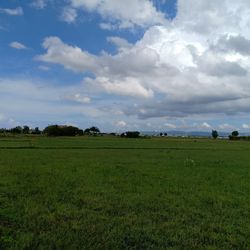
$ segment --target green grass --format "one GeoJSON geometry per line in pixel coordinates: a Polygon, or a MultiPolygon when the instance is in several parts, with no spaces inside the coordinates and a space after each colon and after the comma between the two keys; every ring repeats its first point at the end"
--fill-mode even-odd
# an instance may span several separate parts
{"type": "Polygon", "coordinates": [[[14,137],[12,138],[0,138],[0,249],[146,249],[250,249],[250,142],[197,139],[175,139],[165,138],[143,139],[130,139],[97,137],[61,138],[33,137],[14,137]]]}

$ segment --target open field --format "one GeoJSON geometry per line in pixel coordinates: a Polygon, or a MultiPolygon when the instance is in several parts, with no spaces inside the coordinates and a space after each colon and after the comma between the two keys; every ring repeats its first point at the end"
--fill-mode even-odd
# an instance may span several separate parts
{"type": "Polygon", "coordinates": [[[11,138],[0,138],[0,249],[170,249],[250,249],[250,143],[237,141],[198,139],[175,139],[167,138],[135,139],[99,137],[57,138],[35,137],[15,137],[11,138]]]}

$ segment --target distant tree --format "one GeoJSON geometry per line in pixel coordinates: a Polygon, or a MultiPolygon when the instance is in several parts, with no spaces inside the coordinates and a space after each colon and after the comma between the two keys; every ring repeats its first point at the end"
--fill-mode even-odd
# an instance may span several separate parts
{"type": "Polygon", "coordinates": [[[3,128],[1,128],[0,131],[1,134],[7,133],[9,131],[7,129],[3,128]]]}
{"type": "Polygon", "coordinates": [[[168,136],[168,134],[166,133],[164,133],[164,136],[168,136]]]}
{"type": "Polygon", "coordinates": [[[78,133],[77,135],[81,136],[85,133],[84,132],[81,128],[80,130],[79,128],[78,133]]]}
{"type": "Polygon", "coordinates": [[[215,139],[219,136],[218,132],[216,130],[212,130],[212,137],[215,139]]]}
{"type": "Polygon", "coordinates": [[[125,137],[130,138],[139,138],[140,136],[140,132],[136,131],[128,131],[125,133],[125,137]]]}
{"type": "Polygon", "coordinates": [[[34,131],[32,132],[35,134],[41,134],[41,132],[39,128],[40,127],[35,127],[34,131]]]}
{"type": "Polygon", "coordinates": [[[79,135],[79,129],[77,127],[71,126],[62,126],[62,128],[60,128],[61,130],[62,135],[65,136],[72,136],[79,135]]]}
{"type": "Polygon", "coordinates": [[[95,133],[100,133],[100,131],[98,127],[94,127],[94,126],[90,128],[90,132],[95,133]]]}
{"type": "Polygon", "coordinates": [[[27,125],[23,126],[22,132],[24,133],[22,134],[29,134],[30,133],[30,129],[29,126],[25,126],[27,125]]]}
{"type": "Polygon", "coordinates": [[[163,136],[163,133],[160,133],[160,136],[163,136]]]}
{"type": "Polygon", "coordinates": [[[91,127],[84,130],[84,134],[93,135],[99,134],[100,132],[99,128],[94,126],[91,127]]]}
{"type": "Polygon", "coordinates": [[[239,134],[239,132],[237,131],[233,131],[231,135],[235,137],[237,137],[239,134]]]}
{"type": "Polygon", "coordinates": [[[10,129],[10,133],[19,134],[21,134],[23,129],[22,128],[21,126],[16,126],[18,127],[12,128],[10,129]]]}
{"type": "Polygon", "coordinates": [[[82,135],[83,133],[84,132],[76,127],[72,126],[64,126],[54,125],[50,125],[46,127],[43,132],[49,136],[71,136],[82,135]]]}
{"type": "Polygon", "coordinates": [[[38,135],[42,133],[42,131],[40,131],[39,127],[34,128],[36,129],[30,129],[30,133],[34,135],[38,135]]]}

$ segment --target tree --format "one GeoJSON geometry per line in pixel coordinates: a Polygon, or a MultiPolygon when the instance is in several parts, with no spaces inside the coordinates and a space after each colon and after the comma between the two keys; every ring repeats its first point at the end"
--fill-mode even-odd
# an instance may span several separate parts
{"type": "Polygon", "coordinates": [[[4,128],[1,128],[0,130],[0,134],[3,134],[8,132],[8,130],[4,128]]]}
{"type": "Polygon", "coordinates": [[[212,137],[215,139],[219,136],[218,132],[216,130],[212,130],[212,137]]]}
{"type": "Polygon", "coordinates": [[[93,135],[99,134],[100,132],[99,128],[94,126],[91,127],[84,130],[84,134],[93,135]]]}
{"type": "Polygon", "coordinates": [[[136,131],[127,131],[127,132],[122,134],[121,137],[134,138],[139,138],[140,136],[140,132],[136,131]]]}
{"type": "Polygon", "coordinates": [[[126,137],[125,133],[123,133],[120,135],[122,138],[126,137]]]}
{"type": "Polygon", "coordinates": [[[237,137],[239,134],[239,132],[237,131],[233,131],[231,135],[234,137],[237,137]]]}
{"type": "Polygon", "coordinates": [[[29,134],[30,130],[29,126],[23,126],[23,131],[22,129],[23,134],[29,134]]]}
{"type": "Polygon", "coordinates": [[[78,127],[68,126],[50,125],[46,127],[43,132],[49,136],[71,136],[82,135],[83,131],[77,128],[78,127]]]}
{"type": "Polygon", "coordinates": [[[79,128],[78,133],[78,134],[76,135],[83,136],[84,132],[81,128],[80,130],[79,128]]]}
{"type": "Polygon", "coordinates": [[[22,128],[21,126],[16,126],[18,127],[12,128],[10,129],[10,133],[19,134],[21,134],[23,129],[22,128]]]}
{"type": "Polygon", "coordinates": [[[41,132],[39,128],[40,127],[36,127],[33,132],[33,134],[41,134],[41,132]]]}
{"type": "Polygon", "coordinates": [[[36,129],[32,129],[31,128],[30,133],[34,135],[38,135],[41,134],[41,130],[40,132],[39,127],[34,128],[36,129]]]}

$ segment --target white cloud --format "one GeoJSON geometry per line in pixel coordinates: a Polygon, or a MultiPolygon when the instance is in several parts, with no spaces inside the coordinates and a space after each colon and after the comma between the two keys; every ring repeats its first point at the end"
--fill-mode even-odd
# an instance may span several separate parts
{"type": "MultiPolygon", "coordinates": [[[[133,45],[127,44],[122,38],[112,37],[107,39],[118,46],[118,52],[114,55],[103,53],[99,55],[94,55],[75,46],[66,44],[58,38],[54,37],[46,38],[43,45],[47,52],[37,58],[43,61],[60,64],[66,68],[78,72],[91,71],[96,77],[89,79],[85,79],[85,86],[92,86],[97,91],[101,91],[118,97],[123,96],[133,97],[137,103],[137,107],[132,107],[134,102],[129,102],[122,108],[126,115],[136,115],[140,118],[163,117],[225,116],[250,112],[250,87],[249,83],[250,69],[250,20],[248,11],[250,6],[249,1],[243,0],[236,1],[224,0],[220,1],[214,0],[209,1],[179,0],[178,5],[178,12],[175,19],[158,26],[150,26],[155,23],[153,19],[143,37],[133,45]]],[[[138,16],[131,10],[129,4],[124,1],[116,1],[111,7],[111,1],[102,1],[72,0],[72,6],[77,9],[82,8],[88,11],[96,11],[108,20],[111,17],[118,21],[120,26],[125,24],[128,19],[130,24],[143,26],[147,23],[143,17],[141,23],[136,21],[138,16]],[[129,6],[120,11],[122,4],[129,6]],[[132,12],[135,17],[130,19],[132,12]]],[[[136,6],[140,1],[134,1],[136,13],[143,8],[149,8],[151,14],[155,6],[146,4],[146,0],[140,7],[136,6]]],[[[211,128],[204,123],[203,128],[211,128]]]]}
{"type": "Polygon", "coordinates": [[[85,82],[98,88],[103,88],[107,93],[111,94],[115,94],[125,96],[139,97],[148,98],[152,98],[154,94],[153,91],[142,86],[136,79],[127,77],[124,78],[119,80],[113,80],[106,77],[99,77],[95,79],[94,80],[89,78],[85,82]]]}
{"type": "Polygon", "coordinates": [[[229,130],[230,128],[230,130],[234,129],[234,126],[230,125],[231,124],[223,123],[225,124],[220,124],[219,127],[220,129],[225,130],[229,130]]]}
{"type": "Polygon", "coordinates": [[[87,104],[91,102],[91,98],[87,96],[82,96],[82,95],[78,93],[76,94],[64,96],[66,97],[64,99],[77,102],[80,103],[87,104]]]}
{"type": "Polygon", "coordinates": [[[15,49],[22,50],[23,49],[27,49],[27,47],[23,44],[19,42],[15,41],[13,42],[12,42],[8,45],[11,47],[15,49]]]}
{"type": "Polygon", "coordinates": [[[33,1],[30,5],[30,6],[35,8],[38,9],[44,9],[46,6],[46,0],[37,0],[33,1]]]}
{"type": "Polygon", "coordinates": [[[207,129],[211,129],[211,125],[206,122],[203,122],[201,125],[202,128],[207,129]]]}
{"type": "Polygon", "coordinates": [[[117,28],[116,25],[109,23],[103,23],[103,22],[99,24],[100,28],[104,30],[111,30],[109,31],[114,30],[117,28]]]}
{"type": "Polygon", "coordinates": [[[127,126],[127,123],[125,121],[121,120],[122,121],[117,121],[115,124],[116,127],[123,128],[127,126]]]}
{"type": "Polygon", "coordinates": [[[250,125],[248,124],[243,124],[242,127],[244,129],[250,129],[250,125]]]}
{"type": "Polygon", "coordinates": [[[77,17],[77,11],[73,8],[69,7],[65,7],[63,10],[61,17],[62,20],[68,23],[74,23],[77,17]]]}
{"type": "Polygon", "coordinates": [[[112,36],[114,37],[107,37],[107,41],[114,44],[116,47],[117,45],[117,48],[121,50],[123,49],[127,49],[132,48],[133,45],[131,44],[126,40],[120,37],[116,37],[112,36]]]}
{"type": "MultiPolygon", "coordinates": [[[[167,22],[163,13],[157,10],[152,1],[148,0],[128,0],[124,1],[110,0],[71,0],[71,6],[76,9],[82,9],[89,12],[96,12],[100,14],[104,19],[108,19],[110,27],[114,25],[118,28],[131,28],[135,26],[148,27],[157,24],[163,24],[167,22]]],[[[101,24],[102,28],[106,28],[109,26],[101,24]]]]}
{"type": "Polygon", "coordinates": [[[47,54],[43,55],[37,57],[37,59],[45,62],[61,64],[62,65],[67,69],[69,69],[77,72],[94,71],[97,66],[95,56],[91,55],[87,52],[83,51],[79,48],[64,44],[58,37],[49,37],[44,40],[43,45],[44,48],[47,49],[47,54]]]}
{"type": "Polygon", "coordinates": [[[3,13],[14,16],[19,16],[23,15],[23,11],[22,7],[18,7],[14,9],[4,8],[0,8],[0,13],[3,13]]]}
{"type": "MultiPolygon", "coordinates": [[[[116,79],[115,78],[111,79],[108,77],[109,73],[109,69],[105,65],[105,60],[112,60],[110,63],[122,64],[119,62],[113,62],[112,57],[104,55],[101,59],[84,51],[77,47],[70,46],[63,43],[59,38],[55,37],[49,37],[44,40],[43,47],[47,49],[47,54],[43,55],[37,57],[37,59],[45,62],[56,63],[62,64],[65,68],[78,72],[82,72],[91,71],[97,74],[101,74],[104,75],[95,79],[86,79],[88,84],[97,86],[101,87],[109,93],[116,94],[139,97],[151,98],[154,95],[152,90],[143,86],[136,78],[123,76],[125,77],[116,79]]],[[[146,60],[143,62],[145,68],[150,65],[146,61],[147,59],[151,60],[150,53],[146,54],[146,51],[141,51],[145,58],[141,58],[146,60]]],[[[134,53],[134,62],[129,66],[139,68],[141,63],[141,62],[136,59],[136,55],[134,53]]]]}

